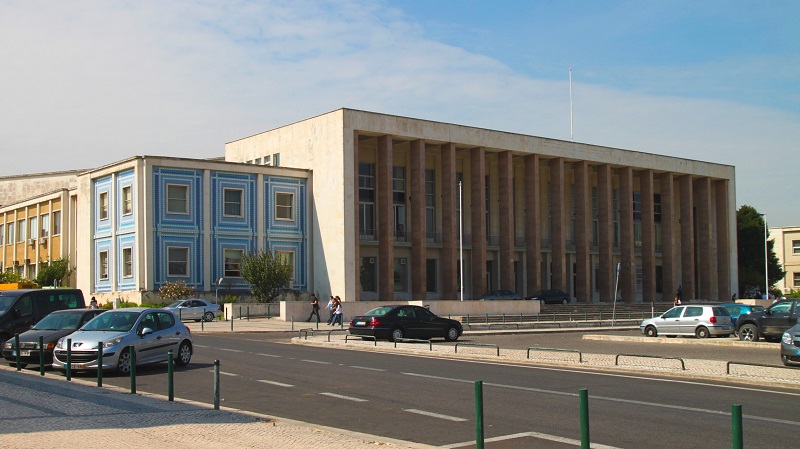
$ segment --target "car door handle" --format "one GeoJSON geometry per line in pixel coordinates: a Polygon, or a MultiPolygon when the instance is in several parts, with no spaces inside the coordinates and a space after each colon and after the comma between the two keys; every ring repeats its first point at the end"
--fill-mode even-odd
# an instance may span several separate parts
{"type": "Polygon", "coordinates": [[[158,340],[162,339],[162,336],[157,336],[156,339],[158,340]]]}

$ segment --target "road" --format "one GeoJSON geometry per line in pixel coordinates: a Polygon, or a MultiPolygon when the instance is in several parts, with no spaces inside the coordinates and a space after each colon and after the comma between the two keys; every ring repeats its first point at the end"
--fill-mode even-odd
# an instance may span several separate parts
{"type": "MultiPolygon", "coordinates": [[[[638,374],[631,375],[538,366],[517,366],[500,362],[467,361],[285,344],[285,337],[263,334],[195,335],[196,353],[189,367],[176,370],[175,396],[209,403],[213,401],[213,361],[219,358],[222,405],[318,424],[445,447],[475,447],[475,379],[483,382],[486,447],[492,449],[573,447],[580,437],[578,392],[585,387],[589,392],[592,443],[621,448],[683,448],[687,447],[726,448],[731,446],[731,404],[743,404],[746,447],[796,448],[794,436],[800,429],[800,418],[795,418],[799,392],[774,388],[752,388],[716,382],[679,380],[638,374]]],[[[165,366],[140,367],[137,388],[166,395],[165,366]]],[[[110,377],[105,381],[123,387],[129,386],[128,377],[110,377]]]]}

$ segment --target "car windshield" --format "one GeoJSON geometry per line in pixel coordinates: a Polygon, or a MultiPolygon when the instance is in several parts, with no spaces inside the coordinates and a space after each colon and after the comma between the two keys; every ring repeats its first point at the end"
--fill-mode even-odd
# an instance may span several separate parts
{"type": "Polygon", "coordinates": [[[181,300],[182,301],[176,301],[165,307],[170,308],[177,308],[183,304],[185,302],[181,300]]]}
{"type": "Polygon", "coordinates": [[[94,319],[85,324],[81,329],[83,331],[106,331],[125,332],[130,330],[135,323],[141,312],[115,311],[111,311],[99,315],[94,319]]]}
{"type": "Polygon", "coordinates": [[[34,325],[32,329],[35,330],[73,330],[77,329],[82,315],[78,313],[51,313],[34,325]]]}
{"type": "Polygon", "coordinates": [[[0,296],[0,315],[5,314],[11,307],[14,303],[18,296],[0,296]]]}
{"type": "Polygon", "coordinates": [[[390,311],[394,309],[394,307],[384,306],[383,307],[379,307],[371,310],[366,313],[365,316],[384,316],[390,311]]]}

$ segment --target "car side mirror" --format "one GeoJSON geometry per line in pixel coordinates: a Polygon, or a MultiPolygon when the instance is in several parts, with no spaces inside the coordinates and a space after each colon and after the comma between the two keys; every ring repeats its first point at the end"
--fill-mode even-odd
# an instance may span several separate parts
{"type": "Polygon", "coordinates": [[[139,335],[142,337],[143,337],[154,332],[154,330],[148,327],[146,327],[142,329],[139,335]]]}

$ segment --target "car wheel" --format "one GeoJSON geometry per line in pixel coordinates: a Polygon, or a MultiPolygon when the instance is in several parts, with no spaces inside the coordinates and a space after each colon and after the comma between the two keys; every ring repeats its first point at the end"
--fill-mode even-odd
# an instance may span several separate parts
{"type": "Polygon", "coordinates": [[[445,337],[446,341],[455,341],[457,340],[459,336],[459,332],[457,328],[453,326],[448,328],[445,337]]]}
{"type": "Polygon", "coordinates": [[[701,326],[696,329],[695,333],[695,337],[699,339],[703,339],[707,338],[711,335],[710,334],[709,330],[705,327],[701,326]]]}
{"type": "MultiPolygon", "coordinates": [[[[20,369],[24,369],[27,365],[27,363],[19,363],[19,367],[20,369]]],[[[9,365],[12,367],[17,367],[17,364],[14,362],[9,362],[9,365]]]]}
{"type": "Polygon", "coordinates": [[[188,365],[192,356],[192,351],[191,346],[188,341],[183,341],[180,346],[178,352],[178,356],[176,362],[178,366],[184,366],[188,365]]]}
{"type": "Polygon", "coordinates": [[[129,374],[131,369],[131,360],[130,349],[124,349],[120,354],[117,363],[117,371],[123,374],[129,374]]]}
{"type": "Polygon", "coordinates": [[[757,341],[759,337],[758,329],[755,325],[751,324],[744,324],[739,330],[739,339],[742,341],[757,341]]]}
{"type": "Polygon", "coordinates": [[[403,330],[400,328],[396,328],[392,330],[390,337],[390,341],[395,341],[404,337],[403,330]]]}
{"type": "Polygon", "coordinates": [[[206,322],[210,322],[214,320],[214,314],[211,312],[206,312],[204,316],[204,318],[206,322]]]}
{"type": "Polygon", "coordinates": [[[781,359],[782,363],[786,366],[791,366],[789,359],[789,356],[785,355],[781,355],[781,359]]]}
{"type": "Polygon", "coordinates": [[[658,333],[656,327],[651,325],[652,326],[647,326],[645,329],[645,335],[648,337],[657,337],[658,333]]]}
{"type": "Polygon", "coordinates": [[[565,298],[564,297],[561,301],[562,306],[563,305],[567,305],[569,303],[569,299],[565,298]]]}

